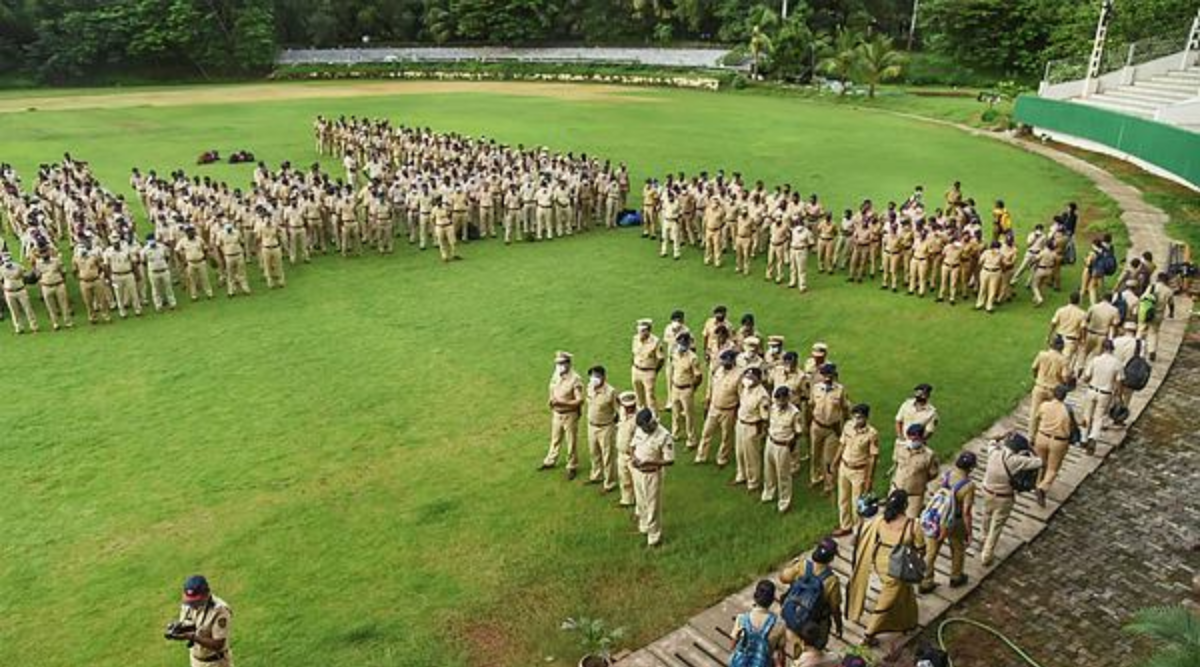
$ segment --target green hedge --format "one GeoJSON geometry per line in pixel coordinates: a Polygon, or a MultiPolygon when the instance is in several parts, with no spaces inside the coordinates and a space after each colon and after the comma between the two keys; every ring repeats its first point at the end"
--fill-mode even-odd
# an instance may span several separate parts
{"type": "Polygon", "coordinates": [[[1015,116],[1017,121],[1030,126],[1095,142],[1138,158],[1182,178],[1193,185],[1200,187],[1200,134],[1148,120],[1082,104],[1052,100],[1023,94],[1017,101],[1015,116]]]}

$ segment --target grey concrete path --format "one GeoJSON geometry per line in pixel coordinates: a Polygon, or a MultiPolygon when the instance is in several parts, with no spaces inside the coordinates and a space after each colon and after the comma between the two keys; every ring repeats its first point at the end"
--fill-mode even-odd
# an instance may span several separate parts
{"type": "MultiPolygon", "coordinates": [[[[969,577],[969,585],[955,590],[945,586],[947,559],[939,559],[938,578],[943,584],[932,594],[920,598],[920,626],[925,629],[966,596],[1021,548],[1039,536],[1065,501],[1125,439],[1126,429],[1115,429],[1102,434],[1095,456],[1089,456],[1072,447],[1054,486],[1049,490],[1046,507],[1039,507],[1031,497],[1020,497],[995,554],[996,564],[984,570],[977,557],[978,538],[969,550],[965,572],[969,577]]],[[[623,656],[616,664],[621,667],[725,667],[728,663],[728,649],[734,616],[750,607],[754,583],[695,616],[682,627],[643,648],[623,656]]],[[[1099,189],[1117,202],[1135,250],[1148,250],[1165,259],[1169,242],[1163,227],[1169,217],[1162,211],[1146,203],[1139,191],[1090,163],[1040,144],[954,125],[963,131],[1004,141],[1014,146],[1044,156],[1090,178],[1099,189]]],[[[1182,342],[1193,306],[1189,298],[1178,298],[1176,318],[1162,323],[1159,352],[1150,384],[1131,399],[1129,424],[1134,424],[1167,376],[1182,342]]],[[[981,453],[989,440],[1012,430],[1027,431],[1028,397],[1014,411],[962,448],[981,453]]],[[[856,623],[847,623],[845,638],[831,642],[833,651],[861,643],[864,628],[856,623]]],[[[883,638],[882,655],[898,651],[920,632],[883,638]]],[[[853,547],[848,537],[841,541],[843,555],[835,563],[835,569],[844,581],[849,576],[850,564],[846,557],[853,547]]],[[[1076,405],[1082,398],[1077,391],[1067,401],[1076,405]]],[[[868,596],[868,610],[877,592],[877,583],[868,596]]],[[[778,581],[779,569],[764,576],[778,581]]],[[[982,503],[977,503],[976,512],[982,512],[982,503]]],[[[981,517],[976,516],[976,525],[982,525],[981,517]]]]}

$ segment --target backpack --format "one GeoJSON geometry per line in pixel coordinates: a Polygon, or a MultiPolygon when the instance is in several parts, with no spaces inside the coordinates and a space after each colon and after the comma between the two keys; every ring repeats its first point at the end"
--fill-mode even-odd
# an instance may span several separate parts
{"type": "Polygon", "coordinates": [[[930,499],[920,516],[921,528],[925,535],[932,540],[941,540],[945,538],[958,520],[960,511],[957,505],[957,495],[970,479],[964,479],[951,486],[950,481],[950,473],[946,473],[941,486],[930,499]]]}
{"type": "Polygon", "coordinates": [[[1116,258],[1113,249],[1108,246],[1103,246],[1093,263],[1088,272],[1093,276],[1111,276],[1115,274],[1118,268],[1116,258]]]}
{"type": "Polygon", "coordinates": [[[1016,493],[1033,491],[1037,485],[1037,479],[1039,471],[1036,469],[1024,469],[1014,474],[1009,467],[1007,462],[1009,454],[1002,457],[1005,471],[1008,476],[1010,485],[1016,493]]]}
{"type": "Polygon", "coordinates": [[[832,575],[832,569],[827,569],[819,575],[813,574],[813,565],[811,561],[805,563],[805,574],[791,583],[781,605],[781,615],[788,628],[797,633],[801,627],[810,622],[820,623],[830,616],[831,610],[824,594],[825,581],[832,575]]]}
{"type": "Polygon", "coordinates": [[[1152,372],[1152,368],[1148,361],[1141,354],[1141,341],[1138,341],[1135,356],[1125,365],[1123,383],[1125,387],[1131,390],[1136,391],[1143,389],[1148,383],[1152,372]]]}
{"type": "Polygon", "coordinates": [[[737,643],[730,657],[729,667],[770,667],[774,664],[769,641],[769,637],[777,618],[774,614],[769,614],[762,627],[756,630],[751,625],[749,613],[743,613],[737,617],[738,627],[742,630],[737,643]]]}
{"type": "Polygon", "coordinates": [[[1146,292],[1141,298],[1139,302],[1139,320],[1144,323],[1150,323],[1154,322],[1157,316],[1157,298],[1152,289],[1146,292]]]}
{"type": "Polygon", "coordinates": [[[617,223],[619,227],[636,227],[642,225],[642,217],[640,212],[627,209],[619,213],[617,223]]]}
{"type": "Polygon", "coordinates": [[[1128,319],[1128,305],[1126,299],[1120,294],[1116,294],[1112,302],[1118,311],[1120,320],[1122,323],[1128,319]]]}

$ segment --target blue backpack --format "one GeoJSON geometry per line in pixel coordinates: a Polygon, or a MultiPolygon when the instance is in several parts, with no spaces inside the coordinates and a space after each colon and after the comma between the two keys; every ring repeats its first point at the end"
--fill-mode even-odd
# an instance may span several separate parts
{"type": "Polygon", "coordinates": [[[940,540],[946,538],[960,516],[961,512],[957,502],[957,495],[970,480],[965,478],[952,485],[950,483],[950,473],[946,472],[941,485],[922,512],[920,516],[922,530],[927,537],[934,540],[940,540]]]}
{"type": "Polygon", "coordinates": [[[773,614],[769,614],[762,627],[756,630],[751,625],[749,612],[737,616],[738,626],[742,632],[730,658],[729,667],[770,667],[774,664],[769,639],[770,634],[774,627],[777,617],[773,614]]]}
{"type": "Polygon", "coordinates": [[[832,575],[832,569],[827,569],[819,575],[814,575],[812,561],[805,563],[804,575],[792,582],[781,605],[782,616],[787,627],[797,634],[807,622],[820,623],[830,615],[831,611],[824,594],[825,581],[832,575]]]}

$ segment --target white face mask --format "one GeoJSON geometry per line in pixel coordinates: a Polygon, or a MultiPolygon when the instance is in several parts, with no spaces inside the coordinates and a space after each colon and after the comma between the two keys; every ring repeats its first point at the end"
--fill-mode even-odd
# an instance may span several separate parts
{"type": "Polygon", "coordinates": [[[590,380],[591,387],[597,388],[601,386],[603,382],[602,378],[597,376],[593,376],[590,380]]]}
{"type": "Polygon", "coordinates": [[[782,346],[773,345],[771,346],[770,347],[770,351],[775,354],[779,354],[782,350],[782,346]]]}
{"type": "Polygon", "coordinates": [[[916,450],[920,449],[923,445],[922,441],[916,440],[909,440],[905,443],[908,450],[916,450]]]}
{"type": "Polygon", "coordinates": [[[680,344],[676,346],[678,352],[683,353],[688,351],[689,347],[688,346],[683,344],[680,344]]]}
{"type": "Polygon", "coordinates": [[[754,380],[750,378],[743,378],[742,383],[744,387],[751,388],[754,384],[754,380]]]}
{"type": "Polygon", "coordinates": [[[569,369],[569,365],[564,363],[557,363],[556,366],[557,373],[560,375],[565,375],[569,369]]]}

